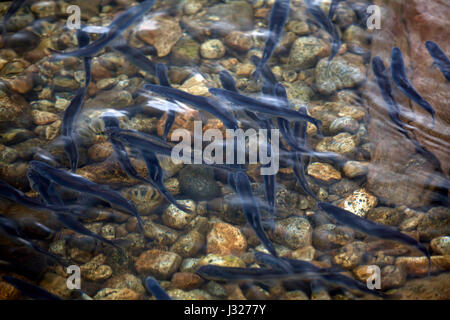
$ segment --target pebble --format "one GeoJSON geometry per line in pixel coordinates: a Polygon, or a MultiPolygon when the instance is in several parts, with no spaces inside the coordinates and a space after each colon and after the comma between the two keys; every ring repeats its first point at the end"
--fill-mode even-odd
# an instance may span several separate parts
{"type": "Polygon", "coordinates": [[[91,160],[95,162],[102,162],[109,158],[112,154],[114,152],[113,149],[112,144],[108,141],[92,145],[88,150],[88,155],[91,160]]]}
{"type": "Polygon", "coordinates": [[[220,193],[220,189],[215,179],[214,175],[214,171],[212,168],[195,166],[186,166],[179,172],[179,176],[180,188],[181,192],[188,198],[196,200],[209,200],[217,197],[220,193]]]}
{"type": "Polygon", "coordinates": [[[347,116],[345,117],[337,118],[331,122],[330,127],[329,125],[329,130],[331,134],[336,134],[342,132],[348,132],[353,134],[357,132],[359,128],[359,123],[354,119],[351,117],[347,116]]]}
{"type": "Polygon", "coordinates": [[[170,289],[172,290],[167,290],[167,293],[172,299],[177,300],[211,300],[212,298],[208,293],[202,290],[196,289],[186,292],[180,289],[170,289]]]}
{"type": "MultiPolygon", "coordinates": [[[[163,221],[166,226],[180,230],[184,229],[197,215],[194,213],[187,213],[181,210],[171,203],[164,212],[162,216],[163,221]]],[[[178,203],[185,206],[195,212],[196,203],[191,200],[178,200],[178,203]]]]}
{"type": "Polygon", "coordinates": [[[203,247],[205,243],[205,235],[201,233],[196,230],[193,230],[188,233],[179,237],[178,239],[171,248],[171,252],[172,251],[176,253],[185,258],[192,257],[196,255],[203,247]]]}
{"type": "Polygon", "coordinates": [[[317,88],[321,94],[329,95],[340,89],[353,88],[365,81],[366,75],[365,67],[361,57],[347,53],[345,56],[341,56],[335,57],[330,63],[327,58],[320,60],[315,70],[316,72],[316,82],[317,88]]]}
{"type": "MultiPolygon", "coordinates": [[[[166,226],[149,221],[144,220],[144,225],[145,237],[151,240],[156,244],[160,245],[169,246],[175,243],[179,236],[178,232],[166,226]]],[[[135,221],[133,219],[133,224],[135,221]]]]}
{"type": "Polygon", "coordinates": [[[140,39],[156,48],[158,57],[165,57],[170,53],[173,47],[181,37],[183,33],[177,20],[169,16],[157,15],[152,18],[141,23],[137,31],[137,35],[140,39]]]}
{"type": "Polygon", "coordinates": [[[383,207],[378,207],[370,210],[367,215],[367,219],[368,219],[377,223],[392,226],[398,226],[404,219],[404,213],[400,210],[395,208],[383,207]]]}
{"type": "Polygon", "coordinates": [[[59,118],[56,114],[48,112],[36,110],[32,110],[31,113],[33,120],[34,124],[39,125],[44,125],[52,123],[58,120],[59,120],[59,118]]]}
{"type": "Polygon", "coordinates": [[[252,48],[254,44],[253,40],[250,35],[247,34],[239,31],[233,31],[229,33],[228,33],[224,39],[225,44],[233,49],[238,50],[236,51],[244,52],[248,51],[252,48]]]}
{"type": "Polygon", "coordinates": [[[103,285],[107,288],[118,289],[129,289],[141,296],[145,295],[146,291],[140,279],[134,275],[129,273],[124,273],[126,274],[120,274],[113,277],[106,281],[107,282],[103,285]]]}
{"type": "Polygon", "coordinates": [[[325,251],[343,246],[350,243],[354,240],[355,234],[353,230],[349,228],[341,226],[337,226],[332,224],[324,224],[314,229],[313,236],[313,246],[319,250],[325,251]]]}
{"type": "Polygon", "coordinates": [[[138,300],[141,298],[140,297],[137,293],[132,290],[125,288],[116,289],[110,288],[103,288],[92,298],[95,300],[138,300]]]}
{"type": "Polygon", "coordinates": [[[359,142],[356,136],[354,136],[349,133],[345,132],[346,133],[340,133],[335,136],[331,137],[326,137],[321,140],[316,146],[316,150],[320,152],[335,152],[344,155],[351,156],[355,153],[357,146],[359,142]]]}
{"type": "Polygon", "coordinates": [[[291,49],[289,57],[289,64],[292,68],[299,69],[306,69],[314,67],[319,60],[320,59],[326,57],[330,54],[330,48],[329,44],[325,41],[321,39],[315,37],[307,36],[297,38],[294,42],[291,49]]]}
{"type": "Polygon", "coordinates": [[[307,219],[299,217],[291,217],[286,219],[280,220],[276,222],[275,229],[273,233],[273,237],[275,241],[294,250],[311,245],[312,241],[312,228],[310,224],[307,219]]]}
{"type": "Polygon", "coordinates": [[[177,254],[173,252],[164,251],[157,249],[153,249],[144,252],[140,255],[135,264],[136,271],[140,274],[145,275],[149,275],[153,276],[158,279],[169,279],[170,276],[177,271],[181,263],[181,257],[177,254]]]}
{"type": "Polygon", "coordinates": [[[81,274],[83,278],[90,281],[97,282],[103,281],[111,277],[113,272],[111,267],[105,264],[106,257],[101,254],[92,259],[92,260],[85,264],[80,267],[81,271],[81,274]]]}
{"type": "Polygon", "coordinates": [[[205,42],[201,44],[200,49],[201,56],[206,59],[218,59],[222,58],[225,54],[226,50],[224,45],[221,40],[216,39],[212,39],[205,42]]]}
{"type": "Polygon", "coordinates": [[[421,240],[428,241],[440,236],[446,236],[450,234],[450,208],[446,207],[435,207],[430,209],[420,221],[418,225],[417,230],[419,231],[421,240]]]}
{"type": "Polygon", "coordinates": [[[367,175],[368,171],[368,163],[357,161],[347,161],[344,166],[343,169],[344,174],[349,178],[354,178],[362,176],[367,175]]]}
{"type": "Polygon", "coordinates": [[[194,273],[183,272],[179,272],[174,274],[171,281],[171,285],[173,288],[177,288],[183,290],[191,290],[199,288],[203,283],[204,281],[200,276],[194,273]]]}
{"type": "Polygon", "coordinates": [[[136,206],[139,213],[144,216],[152,214],[165,200],[163,196],[161,196],[159,192],[151,186],[147,184],[140,184],[133,187],[121,190],[121,194],[126,198],[132,202],[136,206]]]}
{"type": "Polygon", "coordinates": [[[450,297],[450,287],[448,284],[450,281],[450,273],[444,273],[439,275],[420,279],[414,279],[406,281],[405,285],[401,288],[388,291],[388,294],[394,294],[398,295],[400,300],[448,300],[450,297]]]}
{"type": "Polygon", "coordinates": [[[17,160],[18,156],[19,156],[18,152],[14,149],[3,145],[0,145],[0,162],[5,163],[12,163],[17,160]]]}
{"type": "Polygon", "coordinates": [[[239,255],[245,252],[247,248],[247,242],[245,237],[239,228],[227,223],[215,223],[210,231],[207,236],[206,243],[206,250],[207,254],[234,255],[239,255]]]}
{"type": "Polygon", "coordinates": [[[431,242],[431,247],[433,251],[434,252],[441,255],[450,255],[450,236],[440,236],[442,237],[434,238],[431,242]]]}
{"type": "Polygon", "coordinates": [[[286,26],[287,30],[288,30],[295,33],[298,36],[303,36],[307,35],[311,32],[309,26],[305,21],[296,20],[292,20],[288,22],[286,26]]]}
{"type": "Polygon", "coordinates": [[[213,265],[225,267],[245,267],[245,264],[239,257],[232,255],[207,254],[209,255],[207,255],[200,259],[196,265],[198,267],[205,265],[213,265]]]}
{"type": "Polygon", "coordinates": [[[183,37],[176,43],[172,49],[171,59],[171,63],[175,65],[183,66],[190,65],[196,65],[200,60],[199,52],[200,50],[200,44],[191,38],[189,37],[183,37]]]}
{"type": "Polygon", "coordinates": [[[67,279],[55,273],[49,272],[47,272],[39,283],[39,286],[48,291],[64,299],[68,299],[70,298],[72,294],[72,290],[68,289],[67,284],[67,279]]]}
{"type": "Polygon", "coordinates": [[[360,241],[355,241],[348,244],[338,249],[333,257],[333,262],[338,265],[350,270],[353,269],[362,263],[365,254],[367,250],[367,245],[360,241]]]}
{"type": "MultiPolygon", "coordinates": [[[[397,266],[404,269],[408,275],[417,276],[426,276],[428,273],[428,258],[424,257],[400,257],[396,259],[395,264],[397,266]]],[[[450,256],[431,256],[431,273],[446,271],[450,271],[450,256]]]]}
{"type": "Polygon", "coordinates": [[[340,207],[353,213],[361,217],[365,217],[368,212],[377,205],[378,199],[363,188],[358,190],[357,190],[343,200],[339,205],[340,207]]]}
{"type": "Polygon", "coordinates": [[[307,174],[320,181],[326,184],[330,184],[334,183],[338,181],[342,178],[341,173],[335,169],[331,164],[325,163],[314,162],[309,165],[307,169],[307,174]]]}

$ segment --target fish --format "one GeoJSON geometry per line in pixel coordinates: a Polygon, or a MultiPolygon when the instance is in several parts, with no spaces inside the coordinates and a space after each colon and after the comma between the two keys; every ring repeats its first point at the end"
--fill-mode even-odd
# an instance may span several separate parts
{"type": "Polygon", "coordinates": [[[297,120],[305,120],[312,123],[318,127],[318,131],[320,131],[321,125],[321,121],[312,117],[300,113],[294,110],[281,107],[277,105],[265,102],[231,91],[223,89],[217,88],[210,88],[209,91],[212,95],[220,97],[230,102],[234,105],[246,108],[253,111],[270,114],[278,117],[282,117],[290,121],[297,120]]]}
{"type": "Polygon", "coordinates": [[[31,249],[44,255],[49,257],[61,265],[64,265],[60,258],[49,252],[43,249],[39,246],[34,243],[22,234],[19,228],[19,226],[14,220],[4,216],[0,214],[0,229],[11,241],[22,244],[31,249]]]}
{"type": "MultiPolygon", "coordinates": [[[[88,33],[83,31],[82,29],[77,29],[76,34],[78,42],[78,48],[82,48],[88,45],[90,41],[90,37],[88,33]]],[[[85,70],[85,88],[87,89],[89,86],[91,79],[91,69],[92,57],[84,57],[83,59],[85,70]]]]}
{"type": "Polygon", "coordinates": [[[36,191],[43,200],[45,204],[54,204],[58,205],[63,206],[64,204],[60,196],[56,192],[54,183],[43,177],[37,172],[31,169],[27,170],[27,177],[30,183],[31,188],[36,191]]]}
{"type": "Polygon", "coordinates": [[[8,9],[3,18],[2,32],[3,38],[5,38],[7,31],[7,24],[13,15],[17,13],[24,4],[26,0],[13,0],[11,4],[8,9]]]}
{"type": "Polygon", "coordinates": [[[428,260],[428,274],[430,273],[431,263],[430,255],[425,246],[415,239],[399,231],[393,227],[377,223],[360,217],[346,210],[325,202],[318,202],[318,207],[329,215],[333,217],[335,220],[344,225],[372,236],[388,240],[398,241],[416,248],[426,256],[428,260]]]}
{"type": "Polygon", "coordinates": [[[429,151],[419,142],[415,139],[409,136],[406,126],[399,118],[399,108],[392,94],[392,88],[383,62],[381,58],[377,56],[372,59],[372,67],[376,80],[378,86],[381,94],[384,100],[388,107],[388,113],[390,118],[395,125],[397,130],[409,140],[414,146],[416,151],[427,159],[440,171],[442,170],[441,166],[439,161],[434,154],[429,151]]]}
{"type": "MultiPolygon", "coordinates": [[[[167,73],[167,69],[164,64],[157,64],[156,67],[156,74],[160,85],[167,87],[171,87],[168,77],[167,73]]],[[[163,139],[167,141],[167,136],[175,120],[175,111],[170,109],[169,108],[167,118],[164,129],[163,135],[163,139]]]]}
{"type": "Polygon", "coordinates": [[[178,203],[175,199],[170,193],[167,189],[164,184],[164,173],[155,154],[149,150],[145,149],[140,149],[142,155],[146,164],[148,171],[148,176],[151,183],[166,199],[166,200],[174,205],[179,209],[185,212],[189,213],[193,212],[190,209],[183,205],[178,203]]]}
{"type": "Polygon", "coordinates": [[[335,24],[331,20],[323,11],[317,4],[313,4],[312,0],[306,0],[305,2],[307,6],[307,11],[323,28],[332,38],[332,46],[330,55],[328,60],[331,61],[338,53],[342,45],[342,42],[340,37],[339,32],[335,24]]]}
{"type": "Polygon", "coordinates": [[[329,11],[329,15],[328,16],[330,20],[333,20],[335,13],[340,3],[346,1],[344,0],[332,0],[329,11]]]}
{"type": "Polygon", "coordinates": [[[137,221],[142,233],[144,232],[143,222],[135,206],[130,201],[126,199],[118,192],[109,188],[108,186],[97,184],[81,176],[59,169],[53,167],[40,161],[32,160],[30,163],[30,168],[37,171],[41,175],[51,181],[65,188],[77,191],[83,194],[90,194],[120,208],[136,217],[137,221]]]}
{"type": "Polygon", "coordinates": [[[226,267],[211,265],[204,265],[197,268],[196,273],[206,280],[224,281],[222,280],[235,281],[250,280],[254,281],[275,280],[292,280],[309,279],[312,277],[317,277],[318,275],[310,272],[302,273],[297,272],[289,273],[282,270],[259,268],[226,267]]]}
{"type": "Polygon", "coordinates": [[[2,280],[13,286],[20,291],[23,295],[31,298],[37,300],[63,300],[62,298],[49,292],[41,287],[34,285],[20,279],[10,276],[2,276],[2,280]]]}
{"type": "MultiPolygon", "coordinates": [[[[267,64],[264,64],[261,69],[260,71],[265,83],[271,84],[273,87],[277,82],[277,80],[270,68],[267,64]]],[[[253,54],[250,58],[255,67],[261,65],[261,58],[253,54]]]]}
{"type": "Polygon", "coordinates": [[[295,176],[297,181],[304,192],[312,198],[316,200],[318,200],[318,198],[310,187],[308,182],[307,182],[303,163],[301,154],[297,152],[293,152],[291,155],[293,171],[294,175],[295,176]]]}
{"type": "Polygon", "coordinates": [[[237,130],[239,127],[237,121],[226,109],[221,106],[216,105],[219,103],[211,99],[206,97],[200,96],[196,96],[180,90],[173,88],[150,84],[147,84],[143,86],[145,89],[165,97],[166,98],[170,98],[177,101],[191,105],[197,108],[197,109],[205,111],[213,115],[223,122],[223,123],[228,129],[232,129],[237,130]]]}
{"type": "Polygon", "coordinates": [[[172,300],[172,299],[162,287],[160,286],[158,281],[154,278],[150,276],[148,276],[145,280],[145,286],[148,291],[158,300],[172,300]]]}
{"type": "Polygon", "coordinates": [[[111,47],[115,50],[123,54],[128,60],[131,63],[140,69],[144,71],[150,75],[156,75],[156,67],[154,63],[143,54],[140,50],[135,48],[128,45],[122,36],[119,41],[117,39],[111,47]]]}
{"type": "Polygon", "coordinates": [[[78,213],[82,212],[85,208],[77,205],[68,206],[64,206],[52,205],[43,203],[38,199],[33,198],[29,197],[19,190],[13,187],[4,181],[0,179],[0,197],[2,197],[31,209],[42,211],[67,212],[78,213]]]}
{"type": "Polygon", "coordinates": [[[64,149],[70,163],[71,171],[75,172],[77,168],[79,156],[77,146],[73,136],[74,129],[74,125],[75,121],[81,110],[83,102],[86,96],[87,91],[86,87],[80,87],[77,91],[74,97],[71,101],[65,112],[63,117],[62,130],[62,140],[64,144],[64,149]]]}
{"type": "Polygon", "coordinates": [[[398,88],[410,99],[415,102],[431,115],[434,123],[435,119],[435,112],[433,108],[416,90],[408,79],[405,69],[404,59],[401,51],[398,47],[394,47],[391,52],[391,73],[393,81],[398,88]]]}
{"type": "Polygon", "coordinates": [[[62,213],[57,213],[56,215],[59,221],[67,228],[77,233],[91,237],[109,245],[110,245],[118,249],[122,252],[122,248],[121,248],[116,244],[112,241],[105,238],[100,235],[93,232],[87,228],[80,222],[74,217],[68,214],[62,213]]]}
{"type": "Polygon", "coordinates": [[[431,41],[426,41],[425,45],[427,50],[434,61],[434,63],[440,70],[447,80],[448,81],[450,81],[450,60],[440,47],[435,42],[431,41]]]}
{"type": "Polygon", "coordinates": [[[274,51],[280,40],[284,27],[289,15],[290,9],[290,0],[275,0],[275,4],[274,2],[269,19],[268,34],[263,51],[262,57],[257,65],[255,70],[252,75],[253,79],[258,79],[261,73],[263,68],[272,56],[274,51]]]}
{"type": "MultiPolygon", "coordinates": [[[[276,179],[276,175],[263,175],[264,186],[265,190],[266,198],[269,205],[269,210],[273,223],[272,228],[274,224],[275,209],[276,179]]],[[[233,77],[225,70],[219,71],[219,77],[223,88],[234,92],[238,92],[233,77]]],[[[245,110],[245,113],[253,120],[259,124],[263,128],[269,129],[267,123],[263,120],[262,120],[252,112],[245,110]]],[[[229,184],[235,191],[234,179],[230,176],[228,178],[229,184]]],[[[271,146],[268,142],[268,154],[270,157],[271,146]]]]}
{"type": "Polygon", "coordinates": [[[256,262],[261,263],[273,269],[279,270],[283,270],[288,273],[293,273],[294,271],[291,265],[287,262],[283,260],[278,257],[258,251],[254,251],[254,255],[256,262]]]}
{"type": "Polygon", "coordinates": [[[67,57],[86,57],[93,56],[112,42],[116,38],[122,34],[126,29],[145,15],[155,4],[155,0],[146,0],[137,5],[132,7],[115,17],[108,27],[106,32],[96,40],[84,47],[70,52],[58,52],[52,55],[51,60],[60,59],[67,57]]]}
{"type": "Polygon", "coordinates": [[[260,211],[253,194],[249,178],[245,172],[241,171],[237,171],[234,176],[234,183],[238,196],[240,197],[242,209],[245,215],[247,221],[254,231],[258,238],[264,246],[269,252],[271,254],[277,257],[278,255],[273,244],[267,236],[265,232],[262,224],[260,211]]]}
{"type": "Polygon", "coordinates": [[[376,81],[383,99],[388,107],[388,113],[390,118],[395,125],[397,130],[402,134],[409,140],[413,141],[412,140],[405,128],[405,126],[399,117],[400,110],[394,98],[392,93],[392,89],[387,73],[384,63],[380,57],[377,56],[372,59],[372,69],[374,73],[376,81]]]}
{"type": "MultiPolygon", "coordinates": [[[[149,150],[154,153],[166,156],[172,156],[172,146],[165,141],[157,137],[133,130],[124,130],[115,128],[117,129],[109,129],[108,133],[112,139],[116,139],[126,144],[135,149],[142,150],[149,150]]],[[[220,164],[207,164],[202,158],[203,164],[222,170],[234,172],[239,169],[232,165],[220,164]]],[[[191,159],[193,159],[193,154],[191,159]]]]}

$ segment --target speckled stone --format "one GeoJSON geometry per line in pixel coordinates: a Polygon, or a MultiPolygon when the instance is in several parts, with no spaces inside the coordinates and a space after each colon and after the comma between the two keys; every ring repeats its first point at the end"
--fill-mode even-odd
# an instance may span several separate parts
{"type": "Polygon", "coordinates": [[[359,241],[355,241],[344,246],[337,250],[337,251],[333,258],[334,263],[343,267],[350,270],[361,264],[362,261],[367,250],[367,247],[365,243],[359,241]]]}
{"type": "Polygon", "coordinates": [[[441,255],[450,255],[450,236],[440,236],[442,237],[434,238],[431,242],[431,247],[433,251],[434,252],[441,255]]]}
{"type": "Polygon", "coordinates": [[[179,200],[178,203],[185,206],[189,208],[194,213],[188,213],[181,210],[171,203],[164,212],[162,216],[162,220],[166,226],[180,230],[184,229],[196,216],[195,212],[196,204],[193,200],[179,200]]]}
{"type": "Polygon", "coordinates": [[[344,227],[331,224],[324,224],[314,229],[313,236],[313,246],[319,250],[325,251],[343,246],[353,241],[354,237],[354,232],[352,229],[344,227]]]}
{"type": "Polygon", "coordinates": [[[199,260],[196,266],[199,267],[205,265],[214,265],[226,267],[245,267],[245,263],[238,257],[231,255],[208,254],[199,260]]]}
{"type": "Polygon", "coordinates": [[[355,191],[352,194],[345,198],[343,202],[339,204],[340,207],[353,213],[361,217],[365,217],[370,210],[375,207],[378,201],[376,197],[369,193],[363,188],[355,191]]]}
{"type": "Polygon", "coordinates": [[[149,275],[153,276],[158,279],[168,279],[171,275],[177,271],[180,265],[182,258],[177,254],[172,252],[164,251],[156,249],[152,249],[144,252],[140,255],[135,264],[136,271],[140,274],[149,275]]]}
{"type": "Polygon", "coordinates": [[[327,163],[323,163],[315,162],[309,165],[307,169],[307,174],[318,180],[323,183],[327,184],[331,184],[336,182],[340,180],[342,177],[340,172],[336,170],[333,166],[327,163]]]}
{"type": "Polygon", "coordinates": [[[292,217],[278,221],[277,221],[273,235],[274,241],[275,241],[292,249],[296,249],[307,246],[311,245],[312,241],[312,228],[310,224],[307,219],[299,217],[292,217]]]}
{"type": "Polygon", "coordinates": [[[104,288],[99,291],[93,298],[95,300],[139,300],[139,297],[140,298],[138,294],[132,290],[125,288],[116,289],[110,288],[104,288]]]}
{"type": "Polygon", "coordinates": [[[239,229],[232,225],[227,223],[215,223],[210,231],[207,236],[207,244],[206,251],[209,255],[209,253],[225,255],[229,255],[231,254],[238,255],[246,251],[247,246],[247,242],[245,237],[239,229]]]}
{"type": "Polygon", "coordinates": [[[176,253],[185,258],[194,256],[201,250],[205,243],[205,235],[201,233],[196,230],[193,230],[188,233],[179,237],[170,250],[176,253]]]}

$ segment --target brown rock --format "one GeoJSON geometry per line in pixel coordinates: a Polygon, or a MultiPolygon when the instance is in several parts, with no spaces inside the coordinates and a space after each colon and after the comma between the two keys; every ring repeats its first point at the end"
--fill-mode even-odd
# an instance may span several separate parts
{"type": "Polygon", "coordinates": [[[139,257],[135,264],[136,269],[139,274],[151,275],[159,279],[168,279],[172,274],[176,272],[181,262],[181,257],[177,254],[172,252],[164,251],[158,249],[154,249],[143,252],[139,257]]]}
{"type": "Polygon", "coordinates": [[[427,278],[410,280],[406,282],[404,286],[398,289],[392,290],[387,293],[389,294],[395,294],[399,296],[398,299],[403,300],[450,300],[450,273],[445,273],[440,275],[427,278]]]}
{"type": "Polygon", "coordinates": [[[325,163],[314,162],[309,165],[307,169],[307,173],[311,176],[318,180],[327,184],[331,184],[340,180],[342,177],[339,171],[337,171],[334,167],[329,164],[325,163]]]}
{"type": "Polygon", "coordinates": [[[147,20],[140,24],[139,28],[137,32],[138,37],[147,43],[155,47],[157,51],[158,57],[163,57],[169,54],[172,48],[182,35],[182,31],[177,20],[171,17],[167,16],[157,15],[151,19],[147,20]]]}
{"type": "Polygon", "coordinates": [[[245,237],[239,229],[227,223],[215,223],[212,228],[207,237],[207,245],[206,249],[207,253],[211,253],[218,254],[227,255],[231,254],[238,255],[246,251],[247,246],[247,242],[245,237]]]}
{"type": "Polygon", "coordinates": [[[202,285],[204,281],[201,277],[194,273],[183,272],[179,272],[174,274],[171,281],[172,287],[177,288],[183,290],[190,290],[198,288],[202,285]]]}
{"type": "MultiPolygon", "coordinates": [[[[407,274],[417,276],[426,276],[428,273],[428,259],[425,257],[398,257],[395,262],[396,266],[406,269],[407,274]]],[[[431,256],[431,272],[446,271],[450,271],[450,256],[431,256]]]]}
{"type": "Polygon", "coordinates": [[[140,298],[138,294],[132,290],[125,288],[119,289],[105,288],[101,290],[92,298],[95,300],[139,300],[139,297],[140,298]]]}

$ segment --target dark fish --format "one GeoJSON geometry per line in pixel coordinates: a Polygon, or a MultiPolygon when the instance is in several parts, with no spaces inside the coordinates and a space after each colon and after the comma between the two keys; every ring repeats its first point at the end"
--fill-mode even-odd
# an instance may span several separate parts
{"type": "Polygon", "coordinates": [[[321,121],[317,119],[311,117],[307,115],[302,114],[294,110],[281,107],[277,105],[261,101],[235,92],[217,88],[210,88],[209,91],[212,95],[220,97],[225,99],[233,103],[234,105],[247,108],[253,111],[270,114],[279,117],[285,118],[290,121],[299,120],[305,120],[314,124],[320,132],[321,125],[321,121]]]}
{"type": "Polygon", "coordinates": [[[144,55],[140,50],[130,46],[126,42],[123,38],[119,40],[121,41],[116,41],[112,46],[113,49],[123,54],[132,64],[151,75],[155,75],[156,71],[155,64],[144,55]]]}
{"type": "MultiPolygon", "coordinates": [[[[265,63],[260,71],[263,78],[266,83],[274,85],[277,83],[277,80],[275,76],[269,67],[265,63]]],[[[250,59],[255,66],[256,67],[260,65],[261,65],[261,59],[255,55],[251,55],[250,59]]],[[[229,90],[230,89],[225,88],[225,89],[229,90]]]]}
{"type": "Polygon", "coordinates": [[[93,56],[105,47],[112,41],[119,36],[130,26],[146,14],[146,12],[152,8],[156,0],[148,0],[128,9],[116,17],[107,28],[108,31],[85,47],[69,52],[59,52],[54,55],[53,58],[63,58],[71,56],[84,57],[93,56]]]}
{"type": "MultiPolygon", "coordinates": [[[[160,85],[168,87],[171,87],[167,74],[167,69],[164,64],[157,64],[156,67],[156,75],[158,79],[160,85]]],[[[175,111],[169,109],[168,112],[167,118],[164,129],[163,135],[163,139],[167,141],[167,136],[175,120],[175,111]]]]}
{"type": "Polygon", "coordinates": [[[394,98],[392,93],[392,89],[387,73],[385,66],[381,58],[377,56],[372,59],[372,68],[381,94],[384,100],[388,107],[388,114],[392,121],[396,126],[397,130],[404,135],[407,139],[412,141],[407,132],[403,123],[399,117],[400,110],[394,98]]]}
{"type": "Polygon", "coordinates": [[[328,16],[330,20],[333,20],[333,18],[337,9],[339,5],[339,3],[346,1],[344,0],[332,0],[329,11],[329,15],[328,16]]]}
{"type": "Polygon", "coordinates": [[[293,273],[293,269],[291,265],[285,261],[279,258],[272,255],[257,251],[256,252],[255,250],[254,255],[256,262],[261,263],[271,268],[272,269],[279,270],[283,270],[288,273],[293,273]]]}
{"type": "Polygon", "coordinates": [[[154,278],[150,276],[148,276],[145,280],[145,286],[150,293],[158,300],[172,300],[171,298],[159,284],[157,280],[154,278]]]}
{"type": "Polygon", "coordinates": [[[38,286],[29,283],[14,277],[8,276],[2,276],[2,280],[8,283],[13,286],[17,289],[25,296],[38,300],[64,300],[61,298],[53,294],[38,286]]]}
{"type": "Polygon", "coordinates": [[[25,2],[27,0],[13,0],[13,1],[5,14],[3,18],[3,31],[2,29],[3,34],[3,38],[5,37],[7,30],[7,24],[10,19],[14,14],[18,12],[25,2]]]}
{"type": "Polygon", "coordinates": [[[174,205],[181,210],[189,213],[192,211],[185,206],[180,204],[176,200],[170,193],[167,189],[164,184],[164,173],[155,154],[149,150],[144,149],[140,149],[142,155],[146,164],[148,171],[148,176],[151,183],[166,199],[168,201],[174,205]]]}
{"type": "Polygon", "coordinates": [[[23,235],[19,228],[19,225],[13,220],[2,215],[0,215],[0,230],[11,240],[17,243],[19,243],[31,249],[47,256],[62,265],[64,265],[60,259],[56,256],[40,247],[23,235]]]}
{"type": "Polygon", "coordinates": [[[435,119],[435,112],[431,105],[418,93],[408,79],[406,72],[403,58],[401,50],[397,47],[393,47],[391,54],[391,73],[393,81],[400,90],[409,98],[415,102],[425,110],[432,115],[433,123],[435,119]]]}
{"type": "Polygon", "coordinates": [[[57,212],[66,211],[80,212],[80,207],[76,206],[68,207],[70,206],[60,206],[47,204],[43,203],[37,199],[29,197],[19,190],[13,187],[4,181],[0,180],[0,196],[24,206],[36,210],[53,211],[57,212]]]}
{"type": "Polygon", "coordinates": [[[317,277],[317,274],[308,272],[306,273],[296,273],[298,272],[288,273],[283,270],[268,269],[260,268],[250,268],[228,267],[224,267],[213,265],[200,266],[196,271],[196,273],[206,280],[227,280],[231,281],[250,280],[256,281],[273,280],[292,280],[309,279],[312,277],[317,277]]]}
{"type": "Polygon", "coordinates": [[[30,183],[31,188],[37,192],[38,192],[40,196],[43,200],[45,204],[53,204],[62,206],[64,204],[61,198],[57,193],[55,189],[55,184],[50,181],[42,176],[37,172],[31,169],[27,170],[27,177],[30,183]]]}
{"type": "Polygon", "coordinates": [[[415,239],[407,235],[402,233],[395,228],[388,226],[376,223],[358,216],[348,211],[333,205],[319,201],[318,207],[336,219],[339,223],[357,230],[372,236],[384,239],[398,241],[413,246],[422,252],[428,258],[429,266],[429,271],[430,273],[431,259],[428,250],[419,242],[415,239]]]}
{"type": "Polygon", "coordinates": [[[74,217],[68,214],[60,213],[56,213],[57,217],[60,222],[67,228],[77,233],[91,237],[105,243],[110,245],[113,246],[121,251],[123,250],[112,241],[105,238],[93,232],[87,228],[80,222],[74,217]]]}
{"type": "Polygon", "coordinates": [[[119,192],[112,190],[107,186],[97,184],[81,176],[59,169],[50,166],[42,162],[32,160],[30,163],[30,167],[49,180],[65,188],[77,191],[83,194],[89,194],[94,196],[119,207],[136,217],[142,232],[144,232],[143,223],[139,214],[135,206],[129,201],[122,196],[119,192]]]}
{"type": "MultiPolygon", "coordinates": [[[[90,37],[88,33],[83,31],[82,29],[77,29],[76,33],[78,42],[78,47],[81,48],[85,47],[89,44],[90,40],[90,37]]],[[[85,87],[88,88],[91,80],[91,67],[92,57],[85,57],[83,58],[85,70],[85,87]]]]}
{"type": "Polygon", "coordinates": [[[241,171],[237,171],[234,177],[234,184],[236,187],[236,191],[240,198],[243,211],[245,215],[247,221],[254,231],[258,238],[264,246],[269,252],[271,254],[278,257],[274,246],[270,240],[267,236],[265,232],[262,224],[260,212],[252,191],[250,182],[249,177],[245,173],[241,171]]]}
{"type": "Polygon", "coordinates": [[[315,195],[313,191],[310,187],[308,182],[307,182],[305,174],[304,167],[301,154],[297,152],[292,152],[291,157],[293,164],[293,172],[295,176],[297,181],[302,189],[305,193],[313,198],[313,199],[318,200],[317,196],[315,195]]]}
{"type": "Polygon", "coordinates": [[[330,62],[338,53],[342,44],[338,30],[331,20],[323,11],[317,4],[313,4],[312,0],[308,0],[304,2],[306,2],[307,6],[307,12],[313,16],[314,18],[324,29],[332,38],[332,44],[331,53],[329,59],[330,62]]]}
{"type": "Polygon", "coordinates": [[[213,115],[223,122],[226,127],[230,129],[239,129],[237,121],[226,109],[221,106],[217,106],[218,102],[214,101],[209,98],[201,96],[196,96],[180,90],[172,88],[157,85],[147,84],[144,87],[145,89],[153,92],[168,98],[182,102],[193,106],[200,110],[205,111],[213,115]]]}
{"type": "Polygon", "coordinates": [[[450,60],[440,47],[434,42],[432,41],[426,41],[425,45],[430,55],[433,59],[434,60],[434,64],[440,69],[442,73],[449,82],[450,80],[450,60]]]}
{"type": "Polygon", "coordinates": [[[253,74],[253,78],[258,79],[261,73],[263,68],[269,60],[273,53],[281,38],[282,33],[286,22],[288,18],[290,9],[290,0],[276,0],[271,10],[269,21],[269,26],[268,35],[263,51],[262,57],[259,62],[253,74]]]}
{"type": "Polygon", "coordinates": [[[84,99],[87,91],[86,86],[78,89],[76,94],[67,108],[64,114],[62,128],[62,138],[64,145],[64,149],[66,154],[69,159],[71,169],[74,173],[76,171],[78,164],[78,157],[79,159],[78,150],[73,135],[73,129],[74,123],[77,117],[81,110],[84,99]]]}
{"type": "MultiPolygon", "coordinates": [[[[111,139],[116,139],[126,144],[135,149],[142,150],[148,150],[156,154],[167,156],[172,156],[172,146],[165,141],[157,137],[140,132],[132,130],[110,129],[108,134],[109,134],[111,139]]],[[[213,167],[218,169],[235,172],[238,169],[231,165],[211,164],[202,163],[213,167]]],[[[192,162],[193,156],[192,154],[191,160],[192,162]]]]}

